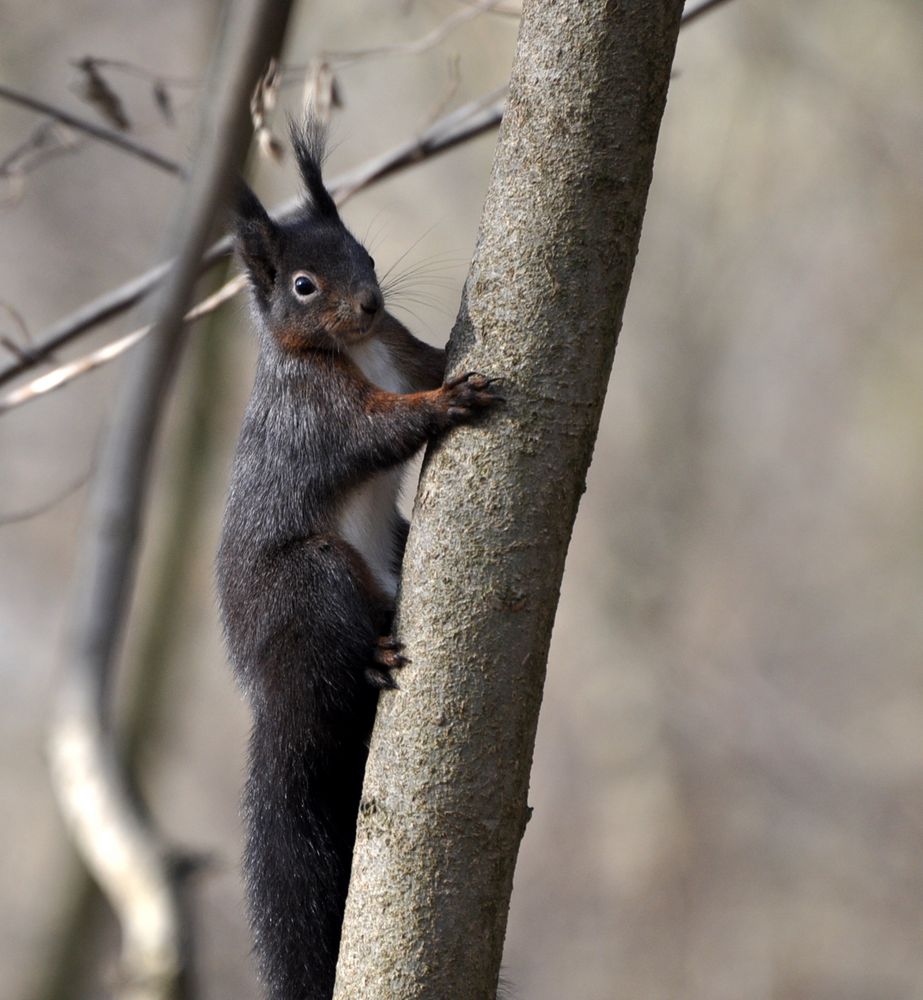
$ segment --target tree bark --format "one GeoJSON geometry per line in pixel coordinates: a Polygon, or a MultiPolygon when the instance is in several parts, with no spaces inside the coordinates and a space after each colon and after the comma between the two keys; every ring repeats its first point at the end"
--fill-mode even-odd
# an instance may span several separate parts
{"type": "Polygon", "coordinates": [[[368,763],[335,998],[481,1000],[495,996],[515,861],[528,815],[527,788],[547,655],[567,547],[590,459],[638,244],[683,0],[532,0],[525,4],[510,92],[476,250],[450,346],[450,367],[502,377],[507,404],[478,427],[461,428],[427,454],[403,568],[398,630],[411,662],[400,675],[401,691],[383,696],[368,763]]]}

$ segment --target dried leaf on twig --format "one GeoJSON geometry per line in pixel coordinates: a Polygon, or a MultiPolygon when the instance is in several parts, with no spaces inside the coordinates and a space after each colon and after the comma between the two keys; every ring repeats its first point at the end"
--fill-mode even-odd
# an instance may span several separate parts
{"type": "Polygon", "coordinates": [[[97,63],[92,57],[87,56],[72,63],[81,73],[80,81],[72,88],[78,96],[97,110],[104,119],[112,125],[122,131],[130,131],[131,125],[120,97],[100,73],[97,63]]]}
{"type": "Polygon", "coordinates": [[[169,91],[165,82],[161,79],[156,79],[153,83],[152,90],[152,94],[155,105],[163,118],[167,124],[172,125],[175,123],[175,118],[172,101],[169,91]]]}
{"type": "Polygon", "coordinates": [[[326,59],[316,59],[309,64],[306,71],[303,93],[303,105],[313,107],[316,116],[325,124],[329,123],[334,109],[340,109],[343,105],[340,86],[332,66],[326,59]]]}
{"type": "Polygon", "coordinates": [[[254,132],[254,137],[261,154],[269,157],[278,162],[284,158],[284,145],[272,132],[268,124],[268,117],[276,104],[281,78],[280,70],[276,60],[272,60],[266,72],[258,82],[251,99],[250,109],[254,132]]]}

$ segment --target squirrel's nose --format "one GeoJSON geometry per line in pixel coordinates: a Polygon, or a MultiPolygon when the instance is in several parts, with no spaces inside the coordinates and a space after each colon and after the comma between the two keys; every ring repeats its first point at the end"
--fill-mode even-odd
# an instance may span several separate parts
{"type": "Polygon", "coordinates": [[[377,288],[371,287],[367,287],[360,292],[358,296],[358,304],[362,312],[368,315],[374,315],[382,306],[382,297],[381,293],[377,288]]]}

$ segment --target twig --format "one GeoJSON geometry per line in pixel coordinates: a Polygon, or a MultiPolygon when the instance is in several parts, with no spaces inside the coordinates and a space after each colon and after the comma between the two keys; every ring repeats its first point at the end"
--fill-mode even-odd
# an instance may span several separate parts
{"type": "MultiPolygon", "coordinates": [[[[502,5],[498,3],[490,8],[489,13],[519,20],[522,15],[522,8],[513,6],[507,7],[502,5]]],[[[467,6],[478,6],[478,0],[457,0],[467,6]]]]}
{"type": "Polygon", "coordinates": [[[165,75],[129,61],[120,59],[113,59],[88,55],[79,60],[75,60],[73,64],[79,67],[86,64],[90,64],[97,68],[103,68],[125,73],[152,83],[161,83],[174,87],[191,89],[201,87],[203,79],[192,77],[165,75]]]}
{"type": "Polygon", "coordinates": [[[4,301],[0,301],[0,309],[10,317],[17,328],[23,340],[26,344],[31,344],[32,340],[32,336],[27,324],[19,311],[9,303],[4,301]]]}
{"type": "Polygon", "coordinates": [[[56,152],[67,152],[74,149],[78,141],[72,132],[62,127],[56,119],[46,119],[36,126],[30,136],[8,153],[0,162],[0,176],[21,175],[25,170],[24,163],[40,159],[43,153],[46,157],[56,152]],[[51,145],[53,139],[58,145],[51,145]]]}
{"type": "Polygon", "coordinates": [[[27,350],[21,347],[10,337],[4,334],[0,334],[0,345],[16,358],[25,361],[29,360],[29,356],[27,350]]]}
{"type": "Polygon", "coordinates": [[[704,0],[698,6],[690,10],[684,11],[681,20],[681,27],[690,24],[701,16],[730,1],[728,0],[704,0]]]}
{"type": "MultiPolygon", "coordinates": [[[[14,390],[0,400],[0,413],[28,402],[52,391],[80,376],[88,373],[122,355],[152,331],[153,325],[149,323],[77,359],[59,366],[51,371],[36,378],[14,390]]],[[[224,284],[221,288],[201,301],[185,315],[185,323],[190,323],[215,310],[223,303],[236,295],[246,284],[246,276],[239,275],[224,284]]]]}
{"type": "Polygon", "coordinates": [[[50,329],[28,352],[28,359],[9,366],[0,372],[0,385],[10,381],[49,357],[55,351],[80,335],[93,329],[137,304],[164,280],[170,268],[170,263],[162,263],[114,290],[101,296],[82,306],[50,329]]]}
{"type": "Polygon", "coordinates": [[[84,136],[80,136],[54,119],[46,119],[36,126],[28,138],[24,140],[0,160],[0,177],[6,181],[10,192],[0,199],[0,208],[16,203],[20,199],[25,188],[24,178],[35,167],[48,160],[60,155],[76,151],[88,139],[84,136]]]}
{"type": "Polygon", "coordinates": [[[183,319],[214,221],[239,167],[249,139],[249,96],[262,69],[281,44],[290,7],[288,0],[240,0],[234,5],[227,35],[217,52],[202,108],[200,154],[174,220],[175,260],[153,330],[123,380],[94,481],[88,529],[79,558],[67,669],[64,673],[48,750],[55,791],[75,843],[116,912],[122,931],[122,1000],[161,1000],[175,996],[183,977],[185,938],[174,875],[162,845],[137,809],[123,779],[111,733],[105,722],[105,707],[134,575],[135,555],[155,434],[182,342],[183,319]]]}
{"type": "Polygon", "coordinates": [[[68,499],[85,486],[93,470],[89,470],[73,482],[50,498],[32,507],[11,513],[0,514],[0,527],[23,522],[39,516],[51,510],[59,504],[68,499]]]}
{"type": "Polygon", "coordinates": [[[82,132],[143,160],[173,175],[185,176],[185,169],[182,165],[128,137],[115,130],[106,128],[72,114],[60,108],[4,85],[0,83],[0,99],[16,104],[52,118],[78,131],[82,132]]]}
{"type": "Polygon", "coordinates": [[[447,59],[448,79],[448,85],[444,94],[439,98],[438,102],[425,119],[427,125],[431,125],[444,113],[446,108],[450,105],[459,89],[461,83],[460,56],[456,54],[447,59]]]}
{"type": "Polygon", "coordinates": [[[338,203],[342,204],[359,191],[403,169],[445,152],[498,126],[502,117],[507,87],[505,85],[469,103],[442,118],[416,138],[411,139],[363,165],[350,173],[337,178],[334,187],[338,203]]]}
{"type": "MultiPolygon", "coordinates": [[[[397,55],[417,55],[436,47],[449,35],[464,24],[494,9],[501,0],[473,0],[466,8],[451,15],[424,35],[416,39],[367,49],[324,53],[322,57],[329,62],[343,66],[362,60],[397,55]]],[[[286,68],[286,73],[303,73],[306,68],[302,67],[286,68]]]]}

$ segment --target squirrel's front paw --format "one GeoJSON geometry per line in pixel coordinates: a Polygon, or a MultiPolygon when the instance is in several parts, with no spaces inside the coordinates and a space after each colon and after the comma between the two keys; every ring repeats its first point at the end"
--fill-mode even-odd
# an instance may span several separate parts
{"type": "Polygon", "coordinates": [[[380,689],[396,689],[398,685],[391,675],[391,671],[402,667],[409,662],[402,654],[403,644],[395,640],[392,635],[379,637],[373,652],[373,662],[365,671],[365,676],[368,682],[373,686],[380,689]]]}
{"type": "Polygon", "coordinates": [[[484,411],[504,400],[496,390],[497,379],[492,379],[475,372],[470,372],[446,382],[441,389],[446,407],[446,414],[450,424],[458,423],[471,418],[477,413],[484,411]]]}

